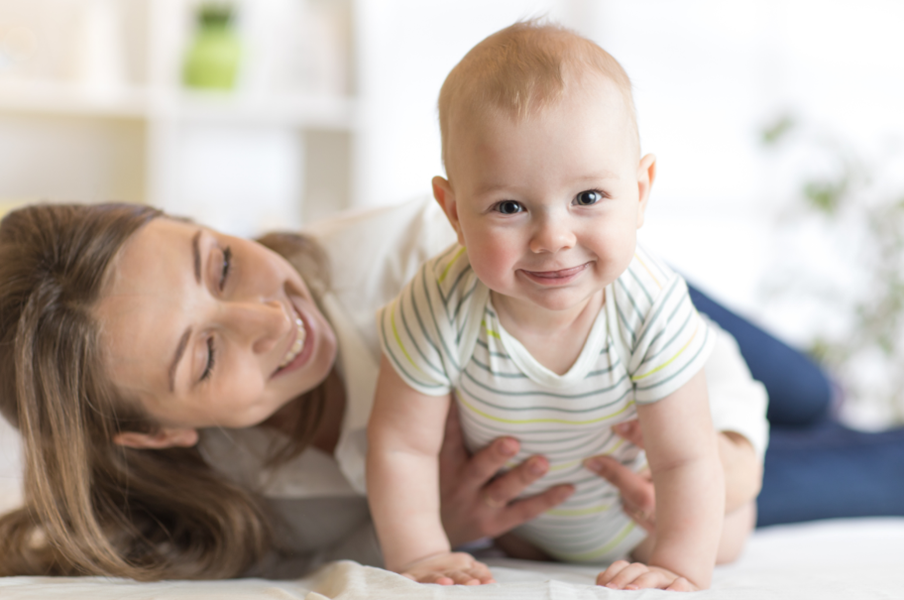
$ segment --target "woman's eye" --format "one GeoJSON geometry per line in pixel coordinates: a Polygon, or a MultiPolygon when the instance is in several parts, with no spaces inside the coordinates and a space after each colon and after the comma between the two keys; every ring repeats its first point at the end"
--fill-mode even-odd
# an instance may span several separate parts
{"type": "Polygon", "coordinates": [[[576,204],[583,206],[590,206],[602,199],[602,194],[595,190],[587,190],[578,194],[575,199],[576,204]]]}
{"type": "Polygon", "coordinates": [[[223,252],[223,258],[219,284],[219,290],[222,291],[225,287],[226,282],[231,269],[232,253],[231,248],[227,247],[223,252]]]}
{"type": "Polygon", "coordinates": [[[208,355],[208,360],[200,379],[203,381],[209,378],[215,365],[216,355],[213,339],[212,337],[207,339],[208,355]]]}
{"type": "Polygon", "coordinates": [[[498,203],[497,208],[498,211],[503,214],[515,214],[523,211],[523,207],[520,203],[515,201],[508,200],[498,203]]]}

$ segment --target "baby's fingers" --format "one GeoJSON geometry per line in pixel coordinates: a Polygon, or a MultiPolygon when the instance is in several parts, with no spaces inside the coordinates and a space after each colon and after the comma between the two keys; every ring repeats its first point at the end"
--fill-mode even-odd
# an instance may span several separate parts
{"type": "Polygon", "coordinates": [[[477,585],[495,582],[488,567],[468,554],[459,552],[435,555],[415,562],[402,571],[401,575],[420,583],[433,583],[441,585],[477,585]]]}
{"type": "Polygon", "coordinates": [[[479,580],[461,571],[453,571],[440,572],[436,571],[401,573],[405,577],[411,579],[419,583],[446,585],[479,585],[479,580]]]}
{"type": "Polygon", "coordinates": [[[677,577],[673,574],[656,570],[651,570],[636,578],[633,582],[625,585],[624,589],[628,590],[645,589],[650,588],[671,590],[672,591],[692,591],[690,584],[684,577],[677,577]]]}
{"type": "Polygon", "coordinates": [[[648,567],[641,563],[628,563],[627,561],[621,560],[615,562],[597,577],[597,585],[605,586],[611,589],[626,589],[626,585],[630,584],[641,575],[649,571],[648,567]]]}
{"type": "Polygon", "coordinates": [[[696,591],[699,589],[694,585],[687,579],[683,577],[679,577],[669,585],[666,589],[668,591],[696,591]]]}
{"type": "Polygon", "coordinates": [[[643,589],[663,589],[671,591],[694,591],[698,589],[687,579],[665,569],[657,567],[650,567],[641,563],[632,563],[621,569],[605,586],[614,589],[634,590],[643,589]]]}
{"type": "Polygon", "coordinates": [[[613,563],[597,576],[596,583],[598,585],[603,586],[607,584],[622,570],[630,564],[624,560],[620,560],[613,563]]]}
{"type": "Polygon", "coordinates": [[[495,582],[488,568],[484,565],[475,561],[474,567],[456,569],[452,568],[437,570],[413,570],[401,574],[405,577],[420,583],[433,583],[441,585],[481,585],[495,582]]]}
{"type": "Polygon", "coordinates": [[[443,574],[435,572],[404,572],[399,574],[418,583],[434,583],[442,585],[452,585],[452,580],[443,574]]]}
{"type": "Polygon", "coordinates": [[[480,585],[480,580],[463,571],[449,571],[444,574],[445,576],[443,580],[436,582],[445,585],[480,585]]]}
{"type": "Polygon", "coordinates": [[[466,569],[462,569],[454,573],[460,574],[460,577],[456,577],[450,574],[457,584],[468,585],[481,585],[495,582],[488,567],[484,564],[475,560],[473,565],[466,569]]]}

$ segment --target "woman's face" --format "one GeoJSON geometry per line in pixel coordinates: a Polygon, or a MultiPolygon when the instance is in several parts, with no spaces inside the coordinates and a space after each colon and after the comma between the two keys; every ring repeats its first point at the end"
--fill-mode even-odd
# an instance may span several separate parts
{"type": "MultiPolygon", "coordinates": [[[[101,341],[106,352],[106,366],[116,388],[139,399],[143,406],[165,429],[187,432],[199,428],[217,426],[236,428],[251,426],[264,421],[291,400],[322,382],[333,365],[337,348],[333,330],[317,308],[301,276],[285,259],[255,242],[225,235],[193,224],[158,217],[133,235],[117,257],[96,312],[101,324],[101,341]]],[[[157,445],[191,445],[192,438],[157,439],[157,445]]]]}

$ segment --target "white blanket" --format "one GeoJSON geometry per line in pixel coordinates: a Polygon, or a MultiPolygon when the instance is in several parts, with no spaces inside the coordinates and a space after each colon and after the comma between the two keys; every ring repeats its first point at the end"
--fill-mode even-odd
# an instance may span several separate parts
{"type": "Polygon", "coordinates": [[[300,580],[278,582],[254,579],[207,582],[171,582],[145,583],[97,578],[49,578],[17,577],[0,579],[0,597],[4,600],[226,600],[326,600],[399,600],[412,599],[563,600],[676,598],[734,600],[848,600],[866,598],[904,598],[904,518],[842,520],[774,527],[756,532],[739,562],[716,570],[713,586],[709,590],[679,595],[656,590],[617,592],[592,585],[597,570],[565,565],[506,560],[490,561],[499,584],[478,587],[451,587],[419,585],[397,575],[351,562],[333,563],[300,580]]]}

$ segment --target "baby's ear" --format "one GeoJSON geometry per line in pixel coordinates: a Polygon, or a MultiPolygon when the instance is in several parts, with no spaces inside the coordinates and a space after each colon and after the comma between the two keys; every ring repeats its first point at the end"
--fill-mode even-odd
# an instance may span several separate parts
{"type": "Polygon", "coordinates": [[[153,433],[121,432],[113,436],[113,440],[116,444],[127,447],[139,449],[162,449],[176,447],[193,447],[198,443],[199,435],[197,429],[185,428],[162,428],[153,433]]]}
{"type": "Polygon", "coordinates": [[[644,215],[651,189],[656,173],[656,157],[652,154],[647,154],[641,158],[638,168],[637,177],[638,183],[639,201],[637,217],[637,227],[640,228],[644,221],[644,215]]]}
{"type": "Polygon", "coordinates": [[[464,240],[461,229],[458,213],[456,200],[449,181],[442,177],[437,176],[432,179],[432,187],[434,197],[445,213],[447,218],[457,235],[459,243],[464,246],[464,240]]]}

